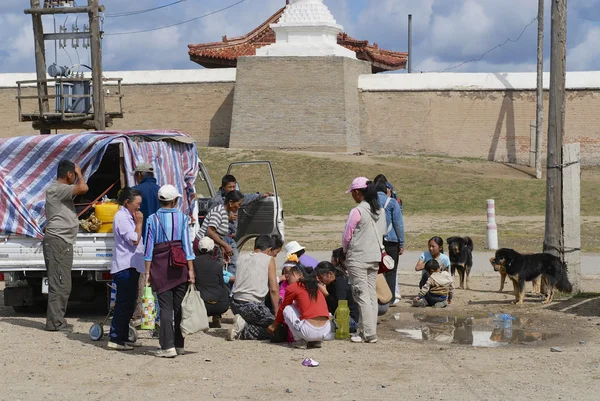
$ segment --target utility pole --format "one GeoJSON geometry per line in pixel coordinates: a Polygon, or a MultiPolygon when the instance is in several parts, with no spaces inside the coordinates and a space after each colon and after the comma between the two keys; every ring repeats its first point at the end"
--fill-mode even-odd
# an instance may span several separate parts
{"type": "Polygon", "coordinates": [[[408,14],[408,54],[407,67],[407,71],[408,73],[412,73],[412,58],[413,54],[412,51],[412,14],[408,14]]]}
{"type": "Polygon", "coordinates": [[[102,131],[106,129],[106,122],[104,96],[102,73],[102,57],[101,38],[99,16],[98,0],[88,0],[90,24],[91,40],[91,53],[92,73],[94,119],[97,130],[102,131]]]}
{"type": "MultiPolygon", "coordinates": [[[[42,21],[42,16],[39,14],[32,14],[36,64],[37,85],[38,99],[38,105],[40,116],[49,112],[48,89],[46,70],[46,65],[45,44],[42,21]]],[[[37,9],[41,8],[40,0],[30,0],[31,9],[37,8],[37,9]]],[[[39,132],[46,135],[51,133],[50,129],[44,128],[39,132]]]]}
{"type": "Polygon", "coordinates": [[[551,19],[551,55],[550,78],[548,132],[546,205],[544,251],[559,257],[563,253],[562,228],[563,224],[562,203],[562,149],[565,125],[565,92],[566,70],[566,22],[567,0],[552,0],[551,19]]]}
{"type": "Polygon", "coordinates": [[[536,148],[535,160],[536,176],[537,179],[542,179],[542,173],[541,161],[542,145],[543,113],[543,65],[544,27],[544,0],[539,0],[538,7],[538,31],[537,54],[537,88],[536,121],[536,140],[535,144],[536,148]]]}

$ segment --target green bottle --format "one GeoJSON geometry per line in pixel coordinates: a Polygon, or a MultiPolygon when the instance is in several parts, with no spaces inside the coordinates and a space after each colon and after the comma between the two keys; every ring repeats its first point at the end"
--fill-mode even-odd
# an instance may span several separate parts
{"type": "Polygon", "coordinates": [[[152,289],[149,285],[144,288],[142,299],[142,321],[141,330],[154,330],[155,326],[156,310],[155,300],[152,289]]]}
{"type": "Polygon", "coordinates": [[[335,339],[345,339],[350,338],[350,313],[347,300],[338,300],[338,306],[335,312],[335,320],[337,324],[336,331],[335,339]]]}

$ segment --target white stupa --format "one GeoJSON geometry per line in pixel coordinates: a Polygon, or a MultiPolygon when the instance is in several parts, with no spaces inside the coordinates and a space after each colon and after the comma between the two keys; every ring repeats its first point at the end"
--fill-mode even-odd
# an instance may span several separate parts
{"type": "Polygon", "coordinates": [[[344,28],[335,21],[327,6],[323,4],[323,0],[293,0],[286,8],[278,23],[270,25],[276,35],[276,43],[257,49],[256,56],[338,56],[356,59],[356,53],[337,44],[337,36],[344,28]]]}

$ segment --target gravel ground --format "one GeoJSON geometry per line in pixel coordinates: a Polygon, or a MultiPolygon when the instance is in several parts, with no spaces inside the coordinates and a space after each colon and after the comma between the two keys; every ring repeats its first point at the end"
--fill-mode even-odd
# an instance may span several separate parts
{"type": "MultiPolygon", "coordinates": [[[[457,290],[454,303],[446,309],[415,309],[407,301],[416,294],[417,274],[400,275],[404,297],[400,305],[381,318],[378,330],[380,341],[376,344],[356,344],[340,340],[328,343],[320,350],[295,350],[286,346],[246,341],[226,342],[224,338],[228,325],[189,337],[186,344],[187,354],[170,360],[160,360],[148,354],[159,344],[148,332],[140,332],[141,347],[129,352],[118,352],[106,350],[106,341],[92,342],[87,333],[92,322],[100,321],[104,317],[82,307],[71,307],[68,318],[76,330],[68,334],[43,332],[44,315],[18,315],[7,307],[0,307],[0,341],[3,345],[0,369],[4,385],[0,400],[25,400],[206,399],[336,399],[359,400],[400,399],[482,400],[544,399],[597,400],[600,383],[600,298],[559,299],[550,306],[542,306],[537,298],[529,297],[523,307],[511,306],[512,295],[508,292],[498,294],[499,279],[489,277],[474,277],[471,291],[457,290]],[[551,335],[551,339],[495,348],[481,348],[438,341],[412,340],[401,335],[396,329],[420,329],[426,326],[422,314],[452,321],[456,317],[476,317],[473,331],[491,330],[489,313],[507,312],[516,316],[515,327],[551,335]],[[306,368],[300,364],[306,356],[322,363],[318,368],[306,368]],[[551,352],[551,347],[559,347],[562,352],[551,352]]],[[[600,280],[586,280],[583,290],[600,293],[600,280]]]]}

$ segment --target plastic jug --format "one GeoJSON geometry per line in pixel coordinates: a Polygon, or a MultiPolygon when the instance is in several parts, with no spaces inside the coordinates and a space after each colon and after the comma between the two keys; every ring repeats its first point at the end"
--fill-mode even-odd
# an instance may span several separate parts
{"type": "Polygon", "coordinates": [[[337,324],[335,339],[345,339],[350,338],[350,313],[347,300],[338,300],[338,306],[335,312],[335,320],[337,324]]]}
{"type": "Polygon", "coordinates": [[[155,326],[156,310],[155,298],[151,287],[146,286],[143,293],[142,300],[142,319],[141,330],[154,330],[155,326]]]}
{"type": "Polygon", "coordinates": [[[120,207],[118,203],[99,203],[94,206],[95,210],[95,214],[98,219],[102,222],[102,226],[100,228],[97,232],[100,233],[109,233],[113,231],[113,221],[116,214],[120,207]]]}

